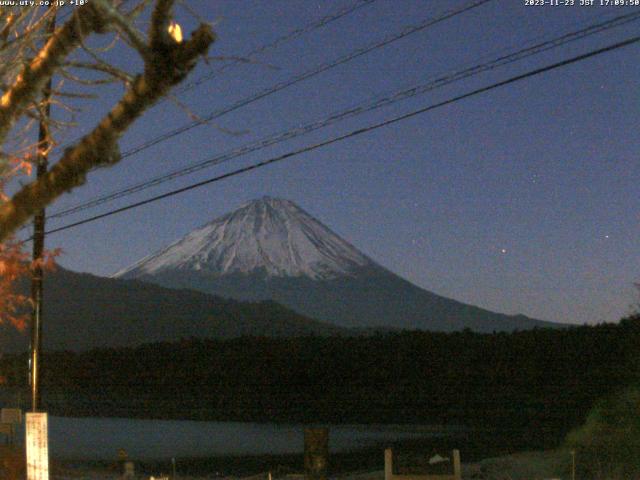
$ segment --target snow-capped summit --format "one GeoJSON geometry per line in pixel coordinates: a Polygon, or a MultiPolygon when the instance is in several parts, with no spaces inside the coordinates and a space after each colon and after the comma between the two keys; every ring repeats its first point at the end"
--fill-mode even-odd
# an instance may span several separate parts
{"type": "Polygon", "coordinates": [[[360,267],[374,265],[371,260],[291,201],[272,197],[264,197],[244,204],[236,210],[212,221],[165,248],[116,273],[116,277],[135,277],[173,272],[195,272],[219,276],[236,273],[250,273],[260,271],[271,277],[308,277],[315,280],[329,279],[351,274],[360,267]]]}

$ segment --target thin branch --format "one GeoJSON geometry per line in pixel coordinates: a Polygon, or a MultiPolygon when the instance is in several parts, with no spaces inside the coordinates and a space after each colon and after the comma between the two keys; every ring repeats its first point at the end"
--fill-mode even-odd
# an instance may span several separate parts
{"type": "Polygon", "coordinates": [[[120,33],[116,32],[111,42],[103,47],[89,47],[85,44],[83,40],[81,40],[81,46],[84,51],[93,55],[98,55],[94,52],[104,53],[107,52],[112,51],[115,46],[117,45],[118,41],[122,38],[120,33]]]}
{"type": "Polygon", "coordinates": [[[250,130],[232,130],[213,122],[213,121],[204,119],[191,110],[191,108],[183,102],[178,99],[175,95],[169,94],[168,93],[167,98],[171,101],[182,110],[183,110],[188,117],[193,121],[203,125],[208,125],[212,126],[221,132],[229,135],[236,136],[242,136],[248,134],[250,130]]]}
{"type": "Polygon", "coordinates": [[[120,80],[129,85],[134,80],[134,76],[125,71],[105,62],[95,63],[89,63],[72,61],[66,63],[65,66],[70,67],[87,70],[92,70],[107,74],[118,80],[120,80]]]}
{"type": "Polygon", "coordinates": [[[70,81],[77,83],[81,85],[90,86],[109,84],[113,83],[120,80],[114,80],[113,78],[93,79],[92,80],[81,78],[73,74],[65,69],[61,69],[57,72],[63,77],[70,81]]]}
{"type": "Polygon", "coordinates": [[[85,93],[67,92],[59,90],[52,90],[52,94],[58,97],[72,98],[89,99],[94,99],[98,98],[98,95],[94,94],[85,93]]]}
{"type": "Polygon", "coordinates": [[[162,50],[168,45],[172,43],[172,38],[168,33],[168,29],[171,18],[171,10],[175,0],[158,0],[151,16],[151,26],[149,36],[149,41],[151,48],[157,52],[162,50]]]}
{"type": "Polygon", "coordinates": [[[146,62],[150,57],[150,53],[149,48],[143,36],[132,25],[129,20],[124,17],[111,3],[105,0],[94,0],[109,22],[114,24],[118,29],[124,33],[133,46],[140,54],[146,62]]]}
{"type": "MultiPolygon", "coordinates": [[[[18,191],[11,200],[0,206],[0,243],[6,239],[40,209],[49,204],[62,194],[84,183],[86,175],[91,169],[116,163],[120,160],[118,145],[118,139],[144,111],[168,93],[169,89],[184,79],[187,74],[195,67],[198,57],[205,55],[215,37],[209,25],[201,25],[188,41],[180,43],[174,42],[154,45],[151,61],[145,65],[145,73],[137,77],[121,99],[91,132],[76,145],[67,149],[60,160],[43,176],[18,191]]],[[[159,0],[158,5],[162,4],[165,9],[167,0],[159,0]]]]}
{"type": "MultiPolygon", "coordinates": [[[[82,109],[78,107],[73,107],[63,102],[58,101],[52,98],[51,103],[51,104],[66,111],[68,113],[73,116],[73,115],[82,111],[82,109]]],[[[50,121],[54,121],[52,120],[50,119],[50,121]]]]}
{"type": "Polygon", "coordinates": [[[199,116],[194,112],[192,111],[190,107],[180,100],[173,94],[168,94],[167,97],[170,100],[184,112],[192,121],[197,122],[201,124],[205,124],[207,122],[199,116]]]}
{"type": "Polygon", "coordinates": [[[53,7],[53,9],[49,9],[42,15],[37,18],[37,13],[34,9],[31,19],[20,33],[18,31],[18,25],[25,23],[25,19],[29,18],[29,11],[32,9],[20,9],[20,15],[14,15],[14,18],[10,21],[11,25],[6,32],[6,37],[2,37],[3,42],[0,46],[0,51],[4,50],[16,44],[22,48],[22,44],[35,36],[40,39],[44,38],[42,31],[42,27],[58,7],[53,7]],[[14,38],[8,41],[8,35],[13,32],[14,38]]]}
{"type": "Polygon", "coordinates": [[[72,19],[54,32],[50,39],[30,64],[25,66],[12,87],[0,97],[0,143],[4,140],[14,123],[22,114],[27,106],[42,90],[48,80],[65,57],[78,46],[81,38],[93,31],[100,32],[104,31],[105,25],[103,20],[96,8],[91,3],[76,10],[72,19]]]}
{"type": "Polygon", "coordinates": [[[190,6],[189,6],[187,2],[183,0],[179,0],[179,6],[181,7],[200,23],[209,23],[206,19],[201,16],[197,11],[190,6]]]}
{"type": "Polygon", "coordinates": [[[125,15],[125,17],[131,20],[137,19],[140,15],[146,8],[149,4],[150,4],[151,0],[143,0],[128,12],[125,15]]]}
{"type": "Polygon", "coordinates": [[[18,19],[17,15],[13,13],[10,13],[7,18],[5,26],[0,33],[0,38],[4,44],[6,43],[9,35],[18,19]]]}

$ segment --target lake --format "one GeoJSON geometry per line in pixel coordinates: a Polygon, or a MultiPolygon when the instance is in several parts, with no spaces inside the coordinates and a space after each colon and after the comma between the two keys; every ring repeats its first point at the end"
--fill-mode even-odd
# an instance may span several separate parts
{"type": "MultiPolygon", "coordinates": [[[[49,420],[50,453],[53,457],[73,459],[114,460],[117,449],[124,448],[132,459],[147,460],[167,459],[173,457],[252,455],[298,453],[303,451],[303,425],[260,424],[256,423],[154,420],[115,418],[72,418],[51,416],[49,420]]],[[[456,433],[461,429],[424,426],[398,425],[322,425],[330,428],[329,438],[330,450],[334,452],[359,449],[390,441],[443,436],[456,433]]]]}

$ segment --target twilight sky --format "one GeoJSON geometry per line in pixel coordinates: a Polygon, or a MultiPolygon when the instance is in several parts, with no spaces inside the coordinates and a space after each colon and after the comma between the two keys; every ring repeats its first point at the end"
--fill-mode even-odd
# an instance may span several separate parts
{"type": "MultiPolygon", "coordinates": [[[[73,270],[109,275],[248,200],[265,195],[290,198],[382,265],[428,290],[495,311],[569,323],[616,321],[639,299],[632,283],[640,280],[639,220],[640,152],[640,46],[635,45],[519,82],[258,170],[50,236],[46,245],[65,249],[59,263],[73,270]]],[[[126,159],[116,167],[94,171],[86,185],[65,196],[48,210],[54,212],[271,135],[324,117],[374,97],[419,84],[441,74],[474,65],[623,13],[638,12],[640,7],[525,6],[525,0],[494,0],[254,103],[126,159]]],[[[470,0],[377,0],[353,13],[232,68],[177,98],[201,116],[448,10],[468,4],[470,0]]],[[[441,101],[490,83],[636,35],[637,21],[329,127],[78,214],[48,222],[51,229],[182,186],[441,101]]],[[[177,18],[186,33],[195,25],[194,13],[214,23],[218,37],[211,56],[243,56],[262,45],[351,4],[356,0],[185,0],[190,9],[176,8],[177,18]]],[[[123,151],[191,120],[174,102],[165,102],[142,117],[120,143],[123,151]]],[[[86,132],[120,92],[107,89],[98,104],[88,103],[77,118],[86,132]]],[[[116,49],[111,58],[134,71],[138,66],[126,50],[116,49]]],[[[192,74],[187,83],[218,68],[226,62],[215,58],[192,74]]]]}

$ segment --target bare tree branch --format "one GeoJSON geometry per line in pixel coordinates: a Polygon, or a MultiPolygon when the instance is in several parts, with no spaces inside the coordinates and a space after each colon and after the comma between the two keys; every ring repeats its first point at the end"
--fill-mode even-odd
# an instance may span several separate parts
{"type": "Polygon", "coordinates": [[[29,64],[25,66],[13,85],[0,98],[0,143],[4,140],[14,123],[23,113],[28,104],[40,93],[48,80],[67,55],[78,46],[82,37],[92,32],[103,32],[105,28],[105,22],[99,12],[93,4],[88,4],[76,10],[70,20],[56,31],[34,59],[29,64]]]}
{"type": "MultiPolygon", "coordinates": [[[[105,62],[88,63],[72,61],[65,64],[65,66],[85,70],[92,70],[107,74],[114,79],[124,82],[126,84],[132,83],[134,78],[132,75],[125,71],[105,62]]],[[[89,80],[79,79],[80,82],[85,82],[89,80]]],[[[74,76],[75,80],[79,78],[74,76]]]]}
{"type": "Polygon", "coordinates": [[[121,13],[110,4],[110,2],[103,0],[94,0],[99,3],[99,7],[109,22],[114,24],[119,30],[123,32],[131,43],[131,44],[139,53],[145,61],[150,60],[150,54],[149,49],[143,37],[121,13]]]}
{"type": "Polygon", "coordinates": [[[111,84],[119,81],[112,78],[90,79],[85,79],[73,74],[69,70],[65,69],[60,69],[57,73],[66,79],[72,82],[85,86],[95,86],[100,85],[111,84]]]}
{"type": "Polygon", "coordinates": [[[149,37],[151,57],[145,64],[144,74],[137,76],[122,98],[90,133],[81,139],[79,143],[67,149],[58,163],[56,163],[46,175],[24,187],[8,202],[0,206],[0,242],[5,240],[37,211],[50,203],[60,195],[84,183],[86,174],[92,169],[118,162],[120,158],[117,140],[144,111],[169,92],[170,88],[180,82],[195,67],[198,57],[205,55],[215,38],[210,26],[202,25],[194,32],[188,41],[178,43],[171,36],[160,31],[168,25],[172,0],[159,0],[152,15],[152,26],[149,37]]]}
{"type": "Polygon", "coordinates": [[[157,53],[173,42],[168,32],[168,29],[171,18],[171,10],[175,0],[158,0],[152,13],[151,22],[151,26],[149,36],[149,41],[151,49],[157,53]]]}

